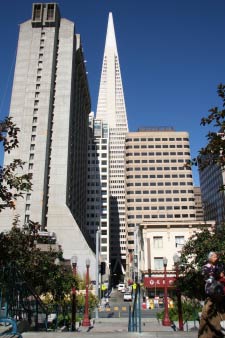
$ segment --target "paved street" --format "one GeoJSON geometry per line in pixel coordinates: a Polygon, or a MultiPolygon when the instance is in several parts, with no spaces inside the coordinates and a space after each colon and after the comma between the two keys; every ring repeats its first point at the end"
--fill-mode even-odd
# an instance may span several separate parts
{"type": "MultiPolygon", "coordinates": [[[[104,301],[102,305],[99,309],[99,318],[128,318],[129,309],[129,305],[131,305],[131,302],[126,301],[126,303],[123,299],[123,293],[120,292],[115,289],[114,289],[111,294],[109,300],[109,307],[104,307],[104,301]]],[[[156,309],[152,309],[142,310],[142,318],[156,318],[156,316],[157,312],[161,312],[163,308],[158,308],[156,309]]]]}

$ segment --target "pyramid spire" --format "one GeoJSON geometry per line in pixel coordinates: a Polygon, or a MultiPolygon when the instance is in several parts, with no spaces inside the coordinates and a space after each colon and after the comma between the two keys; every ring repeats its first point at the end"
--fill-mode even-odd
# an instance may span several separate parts
{"type": "Polygon", "coordinates": [[[106,35],[105,50],[106,48],[110,48],[114,49],[116,55],[118,55],[117,48],[115,33],[113,18],[112,12],[110,12],[108,18],[107,34],[106,35]]]}
{"type": "Polygon", "coordinates": [[[108,123],[110,128],[117,128],[119,127],[121,131],[127,132],[128,130],[126,111],[123,89],[121,75],[117,46],[112,13],[110,11],[108,18],[108,23],[105,44],[101,76],[97,108],[96,118],[104,121],[108,123]]]}

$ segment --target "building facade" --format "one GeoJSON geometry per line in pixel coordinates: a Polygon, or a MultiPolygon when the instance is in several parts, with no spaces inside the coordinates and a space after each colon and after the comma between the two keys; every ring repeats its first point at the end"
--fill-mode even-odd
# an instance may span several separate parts
{"type": "Polygon", "coordinates": [[[95,119],[93,113],[91,113],[89,119],[89,132],[88,155],[88,168],[87,191],[87,228],[94,241],[96,241],[97,230],[99,230],[99,253],[101,260],[106,262],[108,269],[109,267],[109,237],[110,233],[109,226],[109,135],[108,124],[100,120],[95,119]]]}
{"type": "Polygon", "coordinates": [[[200,187],[195,186],[194,189],[195,206],[196,216],[196,220],[202,221],[203,219],[204,221],[204,215],[202,201],[202,196],[200,187]]]}
{"type": "MultiPolygon", "coordinates": [[[[95,258],[91,241],[86,228],[86,207],[88,120],[91,105],[83,53],[80,38],[74,31],[74,23],[66,19],[61,18],[58,5],[54,3],[33,3],[32,19],[20,24],[19,38],[10,110],[10,114],[20,129],[19,138],[19,147],[5,156],[4,164],[8,164],[16,157],[26,162],[23,171],[32,174],[32,191],[27,192],[23,199],[16,200],[16,209],[14,213],[20,216],[21,224],[26,224],[30,219],[40,223],[42,228],[55,233],[67,259],[79,253],[78,268],[85,268],[85,257],[91,257],[91,270],[95,271],[95,258]]],[[[12,224],[13,211],[4,211],[1,215],[1,228],[10,228],[12,224]]]]}
{"type": "Polygon", "coordinates": [[[126,257],[126,233],[125,210],[125,186],[124,163],[124,152],[125,136],[128,130],[125,102],[118,54],[114,28],[112,13],[109,13],[108,23],[101,75],[96,116],[96,120],[101,120],[107,123],[109,128],[109,213],[110,245],[110,260],[112,273],[116,271],[120,272],[124,272],[126,257]]]}
{"type": "Polygon", "coordinates": [[[200,184],[202,196],[202,202],[204,214],[204,220],[215,220],[217,225],[222,225],[225,221],[225,197],[224,192],[221,188],[225,183],[225,173],[223,169],[219,165],[215,164],[210,164],[203,169],[199,170],[200,184]]]}
{"type": "Polygon", "coordinates": [[[126,175],[126,210],[127,232],[127,258],[129,263],[130,256],[134,251],[135,245],[134,234],[136,229],[141,223],[155,221],[159,222],[172,221],[191,221],[196,219],[192,172],[191,168],[185,165],[190,159],[189,136],[187,132],[178,132],[170,128],[145,128],[138,131],[128,133],[126,137],[125,150],[126,165],[125,169],[126,175]]]}
{"type": "Polygon", "coordinates": [[[138,250],[136,256],[136,264],[130,264],[130,268],[137,277],[141,280],[143,276],[150,276],[148,275],[156,276],[162,274],[164,269],[163,262],[163,257],[166,257],[168,261],[167,266],[168,272],[174,270],[174,263],[173,256],[180,253],[184,244],[190,237],[203,228],[211,230],[216,226],[214,221],[203,222],[195,220],[177,220],[165,221],[153,220],[141,223],[138,228],[139,234],[138,232],[137,244],[138,250]]]}

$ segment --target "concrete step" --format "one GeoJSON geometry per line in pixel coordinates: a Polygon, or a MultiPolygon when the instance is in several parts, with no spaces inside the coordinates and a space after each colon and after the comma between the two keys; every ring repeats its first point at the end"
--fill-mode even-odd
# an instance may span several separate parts
{"type": "Polygon", "coordinates": [[[176,332],[172,331],[170,332],[166,331],[162,332],[144,332],[140,333],[134,332],[93,332],[88,332],[39,332],[41,333],[33,332],[27,332],[22,334],[23,338],[70,338],[74,337],[79,338],[92,337],[107,338],[139,338],[137,337],[146,338],[182,338],[196,338],[197,336],[197,332],[176,332]]]}

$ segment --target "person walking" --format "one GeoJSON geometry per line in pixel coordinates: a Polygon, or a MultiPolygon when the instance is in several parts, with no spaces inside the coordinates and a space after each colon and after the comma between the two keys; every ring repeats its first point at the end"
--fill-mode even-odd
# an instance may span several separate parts
{"type": "Polygon", "coordinates": [[[198,338],[220,338],[225,337],[225,331],[223,332],[220,322],[225,319],[224,292],[222,284],[219,281],[221,269],[218,260],[218,256],[216,252],[210,252],[208,255],[208,262],[203,266],[202,271],[205,282],[205,288],[206,298],[205,303],[203,307],[199,325],[198,338]]]}

